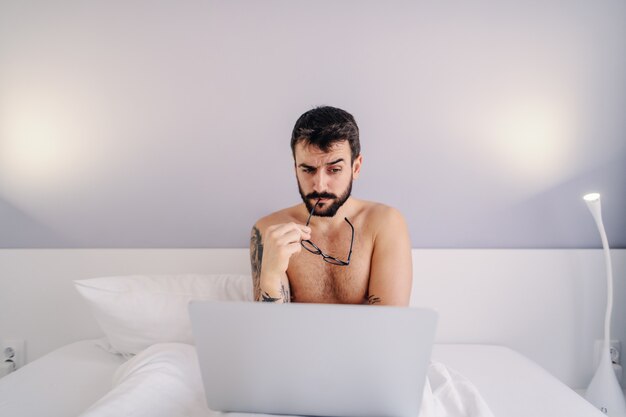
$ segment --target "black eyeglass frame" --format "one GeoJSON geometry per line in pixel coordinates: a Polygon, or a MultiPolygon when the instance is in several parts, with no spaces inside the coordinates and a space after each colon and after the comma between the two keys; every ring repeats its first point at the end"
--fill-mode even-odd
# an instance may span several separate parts
{"type": "MultiPolygon", "coordinates": [[[[347,222],[351,229],[351,241],[348,256],[346,261],[337,258],[329,255],[325,253],[316,245],[312,241],[308,240],[302,240],[300,243],[302,247],[308,251],[313,254],[322,256],[323,260],[328,263],[339,266],[347,266],[350,264],[351,256],[353,248],[354,234],[354,228],[350,221],[345,216],[344,219],[347,222]],[[308,247],[309,244],[312,248],[308,247]]],[[[318,200],[311,210],[305,226],[309,226],[310,221],[314,211],[320,201],[318,200]]]]}

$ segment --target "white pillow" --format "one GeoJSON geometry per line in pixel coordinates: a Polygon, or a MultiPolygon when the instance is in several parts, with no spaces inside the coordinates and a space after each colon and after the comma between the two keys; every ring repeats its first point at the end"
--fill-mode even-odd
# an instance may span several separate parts
{"type": "Polygon", "coordinates": [[[92,278],[74,281],[77,290],[90,304],[96,319],[109,342],[113,351],[125,355],[135,354],[156,343],[178,342],[185,343],[193,343],[192,331],[188,313],[189,300],[252,301],[252,281],[250,275],[233,275],[229,274],[215,275],[185,274],[183,275],[140,275],[92,278]]]}

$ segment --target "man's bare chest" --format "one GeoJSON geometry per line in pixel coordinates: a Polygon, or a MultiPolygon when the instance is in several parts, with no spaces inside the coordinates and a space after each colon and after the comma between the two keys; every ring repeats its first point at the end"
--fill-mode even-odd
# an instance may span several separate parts
{"type": "Polygon", "coordinates": [[[310,253],[303,249],[300,253],[292,256],[287,273],[291,288],[292,301],[297,302],[360,304],[367,300],[369,282],[371,258],[371,252],[367,254],[354,252],[350,264],[346,266],[333,265],[325,262],[321,256],[310,253]]]}

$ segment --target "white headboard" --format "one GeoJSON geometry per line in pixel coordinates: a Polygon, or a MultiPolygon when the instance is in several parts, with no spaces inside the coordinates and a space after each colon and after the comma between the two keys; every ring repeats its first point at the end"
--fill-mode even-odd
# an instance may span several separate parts
{"type": "MultiPolygon", "coordinates": [[[[440,315],[437,339],[438,343],[484,343],[505,345],[517,350],[534,360],[572,387],[579,388],[586,386],[593,372],[593,341],[602,337],[606,293],[604,264],[601,250],[443,250],[413,250],[414,272],[412,305],[434,307],[440,315]]],[[[72,280],[81,278],[138,273],[250,273],[248,249],[44,249],[38,250],[0,249],[0,337],[18,337],[26,340],[26,360],[30,361],[53,349],[73,341],[102,335],[90,311],[73,287],[72,280]]],[[[612,250],[615,281],[615,295],[612,338],[626,342],[626,250],[612,250]]]]}

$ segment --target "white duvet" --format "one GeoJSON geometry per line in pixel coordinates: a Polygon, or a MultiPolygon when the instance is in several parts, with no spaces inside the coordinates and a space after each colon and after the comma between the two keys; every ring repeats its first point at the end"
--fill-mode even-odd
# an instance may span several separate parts
{"type": "MultiPolygon", "coordinates": [[[[191,345],[179,343],[158,343],[146,349],[120,366],[114,376],[112,389],[83,413],[81,417],[129,416],[138,417],[206,417],[223,416],[227,414],[210,410],[206,404],[195,348],[191,345]]],[[[492,413],[473,384],[461,375],[440,363],[431,363],[429,369],[419,417],[493,417],[492,413]]],[[[228,417],[244,416],[244,414],[228,413],[228,417]]]]}

